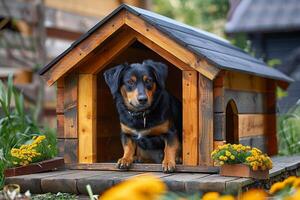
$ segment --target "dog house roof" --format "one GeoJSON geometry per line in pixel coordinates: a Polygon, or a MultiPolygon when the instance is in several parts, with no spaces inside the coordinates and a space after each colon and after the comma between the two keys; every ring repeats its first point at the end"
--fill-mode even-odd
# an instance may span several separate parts
{"type": "Polygon", "coordinates": [[[251,56],[242,50],[232,45],[227,41],[215,35],[187,25],[171,19],[149,11],[124,4],[123,4],[98,23],[91,29],[72,44],[69,48],[40,70],[39,74],[43,75],[68,53],[80,43],[87,38],[107,21],[119,12],[124,9],[133,14],[139,17],[159,30],[190,51],[205,59],[213,65],[221,69],[242,72],[259,76],[287,82],[292,82],[293,80],[284,74],[277,70],[269,67],[262,61],[251,56]]]}

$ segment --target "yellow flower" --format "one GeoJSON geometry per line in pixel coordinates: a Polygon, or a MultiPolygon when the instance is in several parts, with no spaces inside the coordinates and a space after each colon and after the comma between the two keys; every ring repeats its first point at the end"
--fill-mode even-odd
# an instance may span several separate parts
{"type": "Polygon", "coordinates": [[[227,157],[231,156],[231,152],[230,152],[226,150],[225,154],[227,157]]]}
{"type": "Polygon", "coordinates": [[[285,184],[282,182],[278,182],[274,184],[273,184],[270,189],[269,192],[270,194],[274,194],[281,190],[285,187],[285,184]]]}
{"type": "Polygon", "coordinates": [[[218,200],[220,196],[221,195],[217,192],[209,192],[205,194],[204,194],[202,198],[202,200],[218,200]]]}
{"type": "Polygon", "coordinates": [[[224,161],[220,161],[220,165],[224,165],[224,161]]]}
{"type": "Polygon", "coordinates": [[[293,184],[293,182],[298,178],[295,176],[291,176],[287,178],[282,182],[286,185],[293,184]]]}
{"type": "Polygon", "coordinates": [[[257,169],[259,168],[255,165],[251,168],[255,171],[259,170],[257,169]]]}
{"type": "Polygon", "coordinates": [[[156,198],[158,196],[166,192],[167,188],[165,184],[158,178],[152,175],[141,175],[129,179],[113,187],[108,190],[101,196],[101,200],[129,200],[133,199],[144,200],[152,200],[156,198]]]}
{"type": "Polygon", "coordinates": [[[219,196],[218,200],[235,200],[235,198],[233,196],[229,195],[224,195],[220,197],[219,196]]]}
{"type": "Polygon", "coordinates": [[[294,188],[299,188],[300,186],[300,178],[296,178],[298,179],[294,180],[293,185],[294,188]]]}
{"type": "Polygon", "coordinates": [[[230,157],[231,160],[234,160],[235,158],[234,154],[233,156],[232,154],[230,157]]]}
{"type": "Polygon", "coordinates": [[[223,159],[225,161],[229,160],[228,159],[228,158],[224,156],[223,159]]]}
{"type": "Polygon", "coordinates": [[[267,198],[267,194],[262,190],[257,189],[253,189],[251,190],[250,190],[242,194],[240,200],[266,200],[267,198]]]}

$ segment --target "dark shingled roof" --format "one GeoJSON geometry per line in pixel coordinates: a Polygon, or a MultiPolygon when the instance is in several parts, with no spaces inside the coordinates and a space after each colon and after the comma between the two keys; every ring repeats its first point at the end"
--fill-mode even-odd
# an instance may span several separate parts
{"type": "Polygon", "coordinates": [[[226,32],[230,33],[243,32],[272,32],[279,31],[296,30],[300,30],[300,0],[242,0],[235,10],[230,20],[226,25],[226,32]]]}
{"type": "Polygon", "coordinates": [[[293,80],[279,71],[266,66],[264,62],[257,59],[251,56],[240,49],[232,45],[227,41],[213,34],[192,27],[171,19],[149,11],[124,4],[119,7],[97,24],[90,30],[76,41],[64,52],[42,69],[39,73],[42,75],[47,71],[65,55],[70,51],[78,44],[85,39],[114,15],[122,9],[124,9],[138,16],[155,27],[162,32],[166,34],[175,41],[181,44],[191,51],[198,55],[198,56],[206,59],[211,63],[222,69],[234,71],[238,71],[263,77],[279,80],[290,82],[293,80]]]}

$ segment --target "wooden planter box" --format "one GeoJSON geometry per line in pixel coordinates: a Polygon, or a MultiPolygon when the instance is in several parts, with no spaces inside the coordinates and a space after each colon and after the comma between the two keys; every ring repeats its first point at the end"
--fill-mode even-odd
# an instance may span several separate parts
{"type": "Polygon", "coordinates": [[[7,177],[23,175],[35,173],[44,172],[54,170],[60,167],[64,166],[64,159],[60,157],[58,157],[52,159],[30,164],[31,165],[16,167],[7,169],[4,173],[5,177],[7,177]]]}
{"type": "Polygon", "coordinates": [[[242,177],[260,179],[268,179],[269,177],[269,170],[262,170],[254,171],[248,166],[244,164],[234,164],[228,165],[230,164],[225,164],[220,167],[220,175],[225,176],[229,176],[242,177]]]}

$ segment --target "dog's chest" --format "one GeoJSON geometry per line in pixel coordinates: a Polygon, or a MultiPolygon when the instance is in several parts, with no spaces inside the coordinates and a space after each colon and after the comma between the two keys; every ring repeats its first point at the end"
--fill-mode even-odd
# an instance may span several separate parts
{"type": "Polygon", "coordinates": [[[122,132],[133,135],[139,138],[143,136],[153,135],[151,136],[159,135],[167,133],[170,127],[170,123],[169,120],[166,120],[166,121],[158,125],[154,126],[150,128],[144,129],[136,129],[128,126],[122,123],[121,122],[121,126],[122,132]]]}

